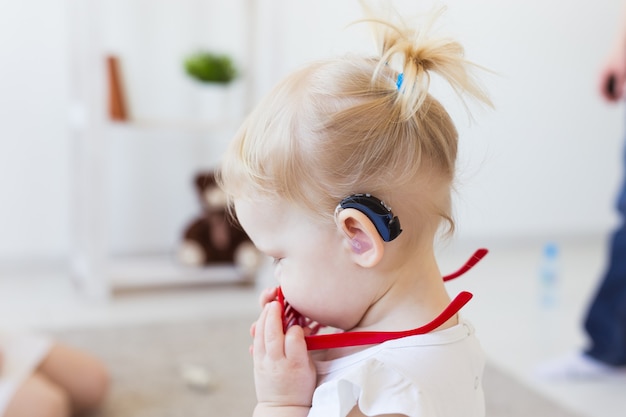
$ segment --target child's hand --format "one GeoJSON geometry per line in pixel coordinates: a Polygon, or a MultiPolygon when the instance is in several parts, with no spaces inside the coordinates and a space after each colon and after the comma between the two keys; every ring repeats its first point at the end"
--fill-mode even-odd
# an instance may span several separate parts
{"type": "Polygon", "coordinates": [[[255,410],[255,415],[277,415],[272,413],[284,411],[292,415],[306,415],[311,405],[312,398],[316,383],[316,374],[314,365],[308,353],[302,328],[298,326],[294,326],[288,329],[287,333],[283,334],[282,314],[280,304],[275,300],[266,304],[254,328],[253,334],[254,338],[253,349],[254,368],[256,391],[258,404],[255,410]]]}
{"type": "Polygon", "coordinates": [[[277,300],[278,292],[278,288],[276,287],[270,287],[262,291],[259,298],[260,306],[263,308],[269,303],[273,301],[277,300]]]}

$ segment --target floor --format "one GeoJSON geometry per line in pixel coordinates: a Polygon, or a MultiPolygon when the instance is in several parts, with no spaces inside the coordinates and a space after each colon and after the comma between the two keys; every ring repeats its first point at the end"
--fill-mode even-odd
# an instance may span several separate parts
{"type": "MultiPolygon", "coordinates": [[[[558,239],[558,271],[553,303],[548,305],[543,301],[544,289],[539,278],[544,242],[528,240],[490,242],[488,256],[464,276],[447,284],[452,296],[464,289],[473,292],[474,298],[464,309],[464,313],[475,325],[488,357],[494,363],[546,395],[586,417],[622,417],[626,407],[626,378],[588,381],[547,381],[539,379],[534,372],[535,368],[546,361],[584,347],[585,339],[579,325],[587,303],[603,267],[606,243],[604,237],[558,239]]],[[[61,268],[0,268],[0,316],[3,324],[49,329],[135,324],[158,321],[240,314],[255,314],[257,310],[257,288],[273,284],[266,272],[255,285],[222,285],[120,293],[108,300],[86,298],[77,294],[67,273],[61,268]]],[[[439,248],[443,274],[449,273],[461,266],[477,247],[473,243],[451,243],[439,248]]]]}

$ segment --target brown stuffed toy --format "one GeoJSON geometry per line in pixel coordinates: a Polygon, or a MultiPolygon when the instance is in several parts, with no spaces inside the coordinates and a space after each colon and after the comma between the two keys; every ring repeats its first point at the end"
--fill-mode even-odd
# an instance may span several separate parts
{"type": "Polygon", "coordinates": [[[193,266],[205,266],[213,264],[233,264],[249,279],[256,271],[260,263],[260,254],[247,235],[232,216],[227,212],[226,203],[226,196],[216,183],[213,171],[198,173],[195,178],[195,185],[203,210],[202,215],[190,223],[184,231],[181,245],[178,251],[178,258],[182,264],[193,266]]]}

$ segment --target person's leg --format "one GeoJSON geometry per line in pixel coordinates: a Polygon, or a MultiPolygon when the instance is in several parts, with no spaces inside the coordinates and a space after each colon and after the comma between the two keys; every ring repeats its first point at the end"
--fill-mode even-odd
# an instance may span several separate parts
{"type": "Polygon", "coordinates": [[[34,374],[24,381],[17,390],[11,399],[2,417],[70,417],[71,413],[71,407],[69,399],[66,392],[43,376],[38,374],[34,374]]]}
{"type": "Polygon", "coordinates": [[[67,394],[70,401],[73,413],[79,413],[95,409],[102,404],[108,391],[109,379],[108,371],[99,360],[85,352],[60,344],[55,344],[36,371],[41,374],[64,390],[67,394]]]}
{"type": "Polygon", "coordinates": [[[620,214],[622,223],[614,232],[611,238],[606,269],[595,293],[591,299],[584,323],[590,342],[589,348],[583,352],[577,351],[541,364],[536,370],[536,374],[542,378],[557,379],[579,379],[600,378],[608,376],[626,376],[626,176],[617,200],[617,209],[620,214]]]}
{"type": "Polygon", "coordinates": [[[584,353],[589,357],[611,366],[621,366],[626,365],[626,180],[625,180],[618,198],[617,207],[621,217],[621,226],[613,233],[608,254],[608,263],[605,274],[590,304],[585,320],[584,325],[591,342],[589,349],[584,353]]]}
{"type": "Polygon", "coordinates": [[[586,355],[603,363],[613,366],[626,366],[626,224],[624,224],[614,233],[611,243],[611,249],[609,253],[609,263],[607,271],[590,305],[585,321],[585,328],[590,339],[590,348],[585,351],[586,355]]]}

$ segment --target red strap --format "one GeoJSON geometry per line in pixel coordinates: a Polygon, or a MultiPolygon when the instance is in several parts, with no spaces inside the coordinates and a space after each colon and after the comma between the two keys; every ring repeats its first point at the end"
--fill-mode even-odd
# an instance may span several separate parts
{"type": "MultiPolygon", "coordinates": [[[[283,310],[283,320],[284,330],[295,324],[311,330],[312,334],[305,337],[308,350],[315,350],[375,344],[404,337],[429,333],[439,327],[451,318],[472,298],[472,294],[468,292],[461,292],[446,308],[442,313],[429,323],[416,329],[394,332],[350,332],[327,334],[320,335],[316,334],[322,326],[318,323],[301,315],[285,301],[281,287],[277,287],[277,298],[283,310]]],[[[448,281],[456,278],[470,270],[488,253],[488,249],[482,248],[477,250],[459,270],[443,277],[443,281],[448,281]]]]}
{"type": "Polygon", "coordinates": [[[464,274],[479,262],[488,252],[488,249],[482,248],[477,250],[470,258],[460,269],[453,273],[445,276],[443,278],[444,281],[448,281],[458,277],[464,274]]]}
{"type": "Polygon", "coordinates": [[[315,350],[374,344],[405,337],[429,333],[442,325],[451,318],[472,298],[472,294],[468,292],[461,292],[448,306],[443,312],[432,321],[423,326],[411,330],[392,332],[379,332],[375,331],[365,332],[349,332],[320,335],[313,335],[305,337],[308,350],[315,350]]]}

